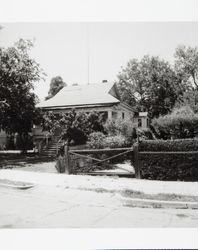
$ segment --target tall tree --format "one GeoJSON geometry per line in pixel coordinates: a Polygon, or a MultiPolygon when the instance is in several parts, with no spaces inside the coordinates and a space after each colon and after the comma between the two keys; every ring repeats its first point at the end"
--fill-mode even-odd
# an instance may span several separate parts
{"type": "Polygon", "coordinates": [[[196,113],[198,113],[198,90],[194,89],[188,89],[190,90],[186,90],[186,92],[179,98],[178,99],[175,104],[175,108],[179,108],[184,106],[188,106],[196,113]]]}
{"type": "Polygon", "coordinates": [[[17,133],[20,139],[23,143],[23,147],[25,150],[25,141],[27,140],[28,134],[31,130],[33,123],[37,123],[39,117],[39,113],[35,106],[37,99],[36,95],[33,92],[34,87],[34,83],[40,80],[44,75],[44,74],[38,63],[32,58],[28,54],[29,50],[33,47],[32,41],[20,39],[14,46],[6,48],[0,48],[0,116],[0,129],[3,129],[6,133],[11,135],[17,133]]]}
{"type": "Polygon", "coordinates": [[[198,90],[198,47],[187,47],[183,45],[182,46],[178,46],[175,53],[175,68],[179,75],[180,73],[186,81],[190,79],[193,83],[194,86],[193,87],[198,90]]]}
{"type": "Polygon", "coordinates": [[[185,89],[180,77],[174,72],[169,63],[157,57],[144,56],[141,60],[133,59],[129,61],[127,65],[118,76],[118,80],[117,84],[122,100],[127,102],[130,105],[135,105],[138,112],[139,111],[148,111],[151,118],[156,117],[160,115],[164,115],[171,111],[173,107],[178,96],[182,95],[185,89]]]}
{"type": "Polygon", "coordinates": [[[48,95],[45,99],[47,100],[51,98],[57,94],[63,87],[67,86],[67,85],[63,80],[61,76],[57,76],[55,77],[54,77],[51,79],[49,93],[48,91],[48,95]]]}

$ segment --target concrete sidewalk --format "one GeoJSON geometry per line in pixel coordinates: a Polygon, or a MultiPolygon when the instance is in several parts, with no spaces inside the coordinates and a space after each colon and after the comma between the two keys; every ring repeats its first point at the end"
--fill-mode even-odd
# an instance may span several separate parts
{"type": "Polygon", "coordinates": [[[172,194],[194,196],[198,196],[198,182],[189,182],[161,181],[139,180],[131,178],[106,177],[102,176],[90,176],[70,175],[51,173],[40,173],[28,171],[18,170],[12,170],[4,169],[0,171],[0,180],[5,179],[13,181],[29,182],[35,184],[75,189],[99,190],[112,191],[120,191],[129,190],[133,191],[142,192],[146,194],[172,194]]]}

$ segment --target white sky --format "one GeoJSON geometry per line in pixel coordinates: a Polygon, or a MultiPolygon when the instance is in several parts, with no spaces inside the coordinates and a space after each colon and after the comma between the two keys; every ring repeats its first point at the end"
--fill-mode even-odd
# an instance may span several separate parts
{"type": "Polygon", "coordinates": [[[89,83],[101,82],[104,78],[111,82],[115,80],[122,66],[125,66],[128,60],[132,58],[141,58],[147,54],[161,57],[172,62],[175,49],[179,44],[183,44],[193,46],[198,46],[198,22],[105,22],[92,22],[87,23],[83,22],[68,22],[38,23],[34,23],[2,23],[4,28],[0,31],[0,46],[6,47],[12,44],[20,38],[29,39],[35,39],[35,45],[32,50],[31,54],[41,66],[47,74],[46,81],[36,84],[35,91],[40,98],[45,98],[49,89],[49,82],[52,77],[60,75],[68,85],[73,83],[86,84],[88,81],[88,46],[89,48],[89,83]]]}

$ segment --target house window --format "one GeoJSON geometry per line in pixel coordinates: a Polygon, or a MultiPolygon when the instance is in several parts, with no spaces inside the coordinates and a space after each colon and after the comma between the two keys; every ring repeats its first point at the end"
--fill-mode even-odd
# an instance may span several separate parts
{"type": "Polygon", "coordinates": [[[142,127],[142,119],[140,118],[138,118],[138,127],[142,127]]]}
{"type": "Polygon", "coordinates": [[[122,112],[122,117],[123,121],[125,118],[125,114],[126,113],[122,112]]]}

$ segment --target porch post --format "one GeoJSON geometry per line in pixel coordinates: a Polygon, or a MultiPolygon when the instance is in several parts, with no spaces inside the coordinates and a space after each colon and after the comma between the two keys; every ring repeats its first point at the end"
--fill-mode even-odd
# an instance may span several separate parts
{"type": "Polygon", "coordinates": [[[112,120],[112,111],[110,110],[108,110],[108,119],[111,120],[112,120]]]}
{"type": "Polygon", "coordinates": [[[68,150],[69,152],[69,147],[67,143],[64,147],[64,152],[65,164],[65,168],[64,172],[67,174],[70,174],[70,163],[69,154],[68,150]]]}
{"type": "Polygon", "coordinates": [[[141,179],[140,169],[140,165],[139,152],[139,144],[138,142],[134,144],[134,148],[133,152],[134,156],[134,162],[135,172],[135,176],[137,179],[141,179]]]}

